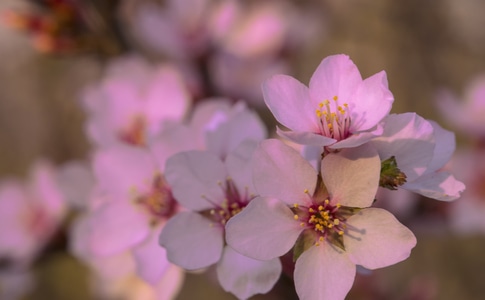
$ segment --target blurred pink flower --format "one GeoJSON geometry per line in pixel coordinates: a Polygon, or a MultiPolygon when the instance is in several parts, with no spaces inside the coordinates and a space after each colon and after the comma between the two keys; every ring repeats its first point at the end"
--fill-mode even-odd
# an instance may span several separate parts
{"type": "Polygon", "coordinates": [[[176,212],[178,208],[163,174],[164,170],[165,156],[187,149],[183,143],[175,146],[169,150],[161,139],[158,144],[162,145],[164,151],[157,156],[157,143],[152,146],[153,154],[147,149],[125,145],[121,145],[97,151],[94,156],[93,167],[100,195],[105,195],[109,199],[100,203],[90,213],[89,228],[83,231],[89,252],[97,256],[110,256],[127,251],[132,251],[136,264],[138,274],[147,282],[155,285],[159,282],[170,265],[165,258],[165,249],[159,247],[156,240],[167,219],[176,212]]]}
{"type": "Polygon", "coordinates": [[[125,8],[126,13],[131,22],[133,34],[133,38],[154,51],[179,60],[185,60],[202,55],[209,45],[208,28],[208,19],[214,4],[212,0],[168,0],[163,7],[153,2],[141,2],[127,1],[128,5],[125,8]]]}
{"type": "Polygon", "coordinates": [[[452,203],[448,211],[451,227],[454,232],[461,234],[485,234],[485,190],[484,186],[485,178],[485,157],[483,149],[463,149],[455,153],[450,164],[450,169],[467,185],[467,189],[463,193],[460,200],[452,203]]]}
{"type": "Polygon", "coordinates": [[[318,185],[318,172],[293,149],[277,140],[263,141],[254,153],[253,170],[253,178],[256,189],[260,196],[253,200],[247,207],[228,222],[226,228],[226,238],[229,245],[243,254],[256,259],[266,260],[281,256],[294,247],[294,254],[297,258],[294,273],[295,286],[300,299],[344,299],[353,284],[357,264],[371,270],[391,265],[406,259],[417,242],[412,232],[397,221],[393,215],[382,209],[371,208],[378,186],[380,171],[380,159],[373,148],[365,145],[355,149],[345,149],[337,154],[329,154],[322,160],[321,175],[325,189],[318,185]]]}
{"type": "Polygon", "coordinates": [[[436,103],[442,114],[454,127],[470,137],[482,139],[485,137],[485,74],[482,74],[469,83],[465,91],[464,97],[460,102],[453,93],[448,90],[443,89],[438,92],[436,99],[436,103]]]}
{"type": "Polygon", "coordinates": [[[283,125],[288,127],[291,131],[283,131],[278,128],[278,134],[297,143],[325,147],[333,149],[356,147],[383,133],[379,123],[389,112],[394,99],[388,88],[386,73],[382,71],[368,78],[363,81],[355,64],[345,55],[335,55],[325,58],[317,68],[310,81],[309,88],[292,77],[285,75],[275,75],[263,83],[263,93],[265,102],[277,120],[283,125]]]}
{"type": "Polygon", "coordinates": [[[88,87],[83,95],[82,100],[88,115],[86,129],[88,137],[96,144],[104,147],[119,143],[145,146],[151,142],[155,136],[163,130],[169,122],[182,120],[186,115],[191,104],[191,98],[180,73],[177,69],[169,65],[164,65],[154,68],[138,57],[126,57],[112,62],[106,71],[105,75],[100,84],[88,87]]]}
{"type": "Polygon", "coordinates": [[[166,174],[167,180],[172,187],[174,196],[188,211],[180,212],[168,221],[160,236],[160,244],[166,248],[168,257],[170,261],[186,269],[193,270],[207,267],[217,263],[217,273],[219,281],[224,289],[234,294],[240,299],[246,299],[255,294],[268,292],[273,286],[281,273],[281,264],[277,258],[267,261],[258,261],[241,255],[225,244],[224,239],[224,228],[227,221],[244,209],[254,196],[250,170],[250,163],[251,155],[256,145],[254,141],[242,142],[223,162],[219,157],[212,153],[205,151],[194,151],[179,153],[168,159],[166,166],[166,174]]]}
{"type": "MultiPolygon", "coordinates": [[[[98,296],[108,299],[117,299],[130,300],[143,299],[152,300],[173,299],[178,293],[182,285],[185,272],[178,267],[163,261],[164,256],[151,257],[153,265],[161,265],[166,267],[162,268],[163,274],[158,282],[148,282],[138,275],[137,263],[135,260],[132,249],[111,255],[98,255],[90,249],[90,239],[93,230],[96,230],[95,226],[99,224],[94,213],[96,208],[109,200],[96,195],[93,195],[88,201],[86,208],[87,211],[75,221],[71,229],[70,238],[70,251],[79,259],[88,265],[91,271],[91,286],[94,293],[98,296]]],[[[152,243],[159,248],[156,241],[150,240],[145,243],[152,243]]]]}
{"type": "Polygon", "coordinates": [[[2,181],[0,188],[0,259],[5,260],[14,268],[28,266],[36,257],[57,231],[66,214],[67,208],[56,178],[56,171],[47,161],[39,161],[31,169],[29,182],[26,184],[13,180],[2,181]]]}

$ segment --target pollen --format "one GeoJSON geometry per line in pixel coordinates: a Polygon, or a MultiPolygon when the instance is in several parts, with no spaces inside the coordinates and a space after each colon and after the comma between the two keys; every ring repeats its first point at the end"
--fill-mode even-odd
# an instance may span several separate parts
{"type": "Polygon", "coordinates": [[[298,220],[299,218],[299,216],[295,214],[294,216],[294,220],[298,220]]]}
{"type": "Polygon", "coordinates": [[[350,134],[350,126],[351,122],[350,117],[349,106],[347,103],[343,103],[339,100],[338,96],[332,96],[332,102],[326,99],[316,105],[318,106],[315,111],[316,115],[319,120],[320,134],[324,136],[338,140],[346,139],[350,134]]]}

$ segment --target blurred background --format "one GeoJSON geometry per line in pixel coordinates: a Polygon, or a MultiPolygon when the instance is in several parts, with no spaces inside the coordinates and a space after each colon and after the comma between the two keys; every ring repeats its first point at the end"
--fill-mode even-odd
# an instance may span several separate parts
{"type": "MultiPolygon", "coordinates": [[[[0,0],[0,114],[0,177],[25,179],[32,165],[39,159],[46,159],[57,165],[76,160],[86,160],[91,152],[92,146],[85,133],[86,112],[80,100],[85,87],[99,82],[107,65],[112,59],[128,53],[137,53],[153,63],[180,60],[161,50],[163,45],[153,41],[165,31],[153,30],[157,23],[139,20],[144,18],[152,20],[153,16],[140,9],[143,5],[157,5],[163,9],[165,1],[133,0],[64,0],[73,8],[74,13],[56,13],[52,1],[0,0]],[[25,26],[26,19],[47,15],[66,30],[51,31],[40,26],[25,26]]],[[[468,134],[440,111],[440,92],[452,93],[463,103],[470,83],[485,71],[485,2],[478,0],[411,0],[407,1],[355,0],[288,1],[277,2],[275,8],[285,6],[283,17],[292,36],[276,54],[286,65],[281,73],[289,74],[307,84],[313,72],[323,58],[329,55],[343,53],[349,55],[365,78],[382,70],[387,72],[390,88],[395,98],[392,113],[415,112],[426,118],[435,120],[445,128],[457,132],[457,150],[481,149],[483,157],[483,136],[468,134]]],[[[347,299],[482,299],[485,292],[485,226],[480,223],[485,214],[474,217],[478,222],[456,228],[453,214],[458,205],[423,198],[411,208],[403,208],[396,213],[399,220],[411,228],[418,238],[418,243],[409,259],[396,265],[365,275],[358,275],[347,299]]],[[[67,237],[65,233],[46,248],[33,264],[32,287],[19,299],[98,299],[89,288],[89,268],[67,251],[67,237]]],[[[254,97],[250,103],[272,127],[274,122],[262,103],[258,85],[250,85],[242,92],[231,83],[222,82],[211,88],[192,88],[195,101],[208,96],[254,97]]],[[[236,299],[220,289],[212,276],[189,273],[177,299],[236,299]]],[[[253,299],[296,299],[290,279],[283,277],[271,293],[253,299]]],[[[455,175],[460,180],[471,177],[478,186],[485,185],[484,175],[455,175]]],[[[257,1],[240,1],[244,5],[257,6],[257,1]]],[[[188,1],[181,10],[191,11],[188,1]]],[[[205,57],[197,55],[198,62],[205,57]]]]}

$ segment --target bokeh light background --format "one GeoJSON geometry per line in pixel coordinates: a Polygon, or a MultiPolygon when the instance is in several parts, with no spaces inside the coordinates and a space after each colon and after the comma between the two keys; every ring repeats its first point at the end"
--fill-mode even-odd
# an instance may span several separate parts
{"type": "MultiPolygon", "coordinates": [[[[426,118],[435,120],[448,130],[456,130],[438,111],[436,93],[441,88],[447,88],[461,97],[470,81],[485,70],[485,2],[480,0],[445,0],[441,1],[421,0],[396,1],[374,0],[310,0],[293,2],[297,5],[309,7],[321,22],[312,37],[313,46],[299,49],[291,58],[292,75],[306,84],[321,59],[331,54],[342,53],[349,54],[365,78],[383,69],[387,72],[390,88],[396,98],[391,112],[399,113],[413,111],[426,118]]],[[[46,158],[57,164],[87,157],[90,147],[83,130],[84,114],[78,103],[79,93],[86,84],[94,82],[99,78],[107,60],[106,56],[82,53],[58,55],[44,54],[33,48],[29,36],[0,23],[0,177],[24,177],[35,160],[39,158],[46,158]]],[[[420,220],[403,220],[417,235],[418,243],[408,260],[365,276],[358,276],[347,299],[482,299],[485,294],[485,242],[483,229],[469,234],[460,234],[449,229],[445,216],[448,204],[422,198],[419,210],[427,211],[427,218],[420,220]]],[[[35,264],[36,286],[24,299],[93,299],[88,290],[88,269],[67,253],[61,241],[35,264]]],[[[210,277],[190,273],[178,299],[235,299],[231,295],[222,291],[210,277]]],[[[271,294],[258,296],[253,299],[290,299],[294,297],[290,282],[282,280],[271,294]]],[[[0,0],[0,9],[23,9],[32,3],[19,0],[0,0]]],[[[466,148],[473,144],[470,138],[457,132],[457,149],[466,148]]],[[[163,60],[136,44],[136,49],[154,61],[163,60]]],[[[112,11],[121,19],[126,17],[127,11],[112,11]]],[[[103,0],[99,2],[117,2],[113,0],[103,0]]]]}

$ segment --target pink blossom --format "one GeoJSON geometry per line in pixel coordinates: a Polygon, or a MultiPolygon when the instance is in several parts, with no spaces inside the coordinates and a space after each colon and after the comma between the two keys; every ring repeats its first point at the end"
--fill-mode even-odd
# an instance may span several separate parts
{"type": "Polygon", "coordinates": [[[485,135],[485,74],[482,74],[469,83],[465,90],[465,93],[462,101],[459,101],[455,95],[448,90],[443,89],[438,92],[436,99],[437,105],[443,115],[451,125],[462,132],[474,138],[477,137],[482,139],[485,135]]]}
{"type": "Polygon", "coordinates": [[[66,207],[63,196],[57,183],[55,169],[48,163],[44,161],[39,161],[32,168],[29,181],[27,185],[15,180],[2,181],[0,188],[0,257],[16,267],[28,266],[53,236],[58,229],[66,213],[66,207]]]}
{"type": "MultiPolygon", "coordinates": [[[[82,261],[87,264],[91,271],[91,284],[93,292],[100,297],[110,299],[121,299],[128,300],[143,299],[152,300],[173,299],[179,292],[183,282],[184,272],[178,267],[170,264],[163,260],[163,253],[157,252],[153,256],[149,256],[152,265],[157,266],[163,265],[163,268],[158,268],[162,273],[160,280],[152,282],[148,282],[141,276],[133,253],[130,249],[111,255],[98,255],[92,252],[89,246],[91,233],[95,229],[97,218],[88,211],[87,213],[78,218],[71,229],[70,249],[72,254],[82,261]]],[[[148,240],[145,244],[149,245],[151,241],[155,245],[154,249],[160,249],[156,241],[148,240]]],[[[91,198],[90,202],[99,203],[107,200],[91,198]]]]}
{"type": "Polygon", "coordinates": [[[278,134],[297,143],[318,146],[326,146],[331,149],[355,147],[365,143],[382,132],[379,122],[389,113],[394,99],[388,88],[386,73],[382,71],[368,78],[363,81],[355,64],[345,55],[336,55],[325,58],[317,68],[310,81],[309,88],[292,77],[284,75],[275,75],[263,83],[263,93],[266,104],[279,122],[290,129],[290,131],[283,131],[278,128],[278,134]]]}
{"type": "MultiPolygon", "coordinates": [[[[170,188],[164,179],[164,158],[167,153],[163,153],[159,156],[146,149],[122,145],[118,146],[101,150],[95,153],[93,166],[99,192],[105,195],[109,199],[97,205],[94,210],[90,212],[90,221],[87,229],[83,231],[89,252],[96,256],[110,256],[127,251],[132,251],[139,275],[149,283],[155,284],[160,281],[169,265],[165,258],[165,250],[157,245],[156,239],[167,219],[173,215],[178,209],[170,188]]],[[[171,149],[172,154],[184,149],[182,144],[171,149]]],[[[164,151],[170,151],[165,146],[164,151]]],[[[162,139],[159,144],[164,144],[162,139]]]]}
{"type": "Polygon", "coordinates": [[[99,85],[94,85],[87,88],[82,99],[88,114],[86,129],[89,138],[99,146],[108,146],[118,143],[123,143],[146,146],[166,127],[167,122],[178,122],[184,118],[190,106],[191,98],[183,81],[180,72],[171,65],[163,65],[153,68],[139,57],[126,57],[112,62],[106,71],[106,75],[99,85]]]}
{"type": "Polygon", "coordinates": [[[485,191],[483,183],[485,179],[485,157],[482,149],[463,149],[454,154],[450,164],[450,169],[467,185],[467,189],[462,194],[460,200],[452,203],[448,211],[450,225],[453,231],[460,234],[481,234],[485,233],[485,191]]]}
{"type": "Polygon", "coordinates": [[[243,143],[227,156],[224,162],[215,154],[205,151],[192,151],[179,153],[168,159],[166,166],[166,174],[167,180],[172,187],[174,196],[188,211],[180,212],[168,221],[160,236],[160,244],[166,248],[168,257],[170,261],[186,269],[193,270],[207,267],[217,263],[217,272],[219,281],[224,289],[232,293],[241,299],[246,299],[254,294],[268,292],[279,277],[281,270],[281,265],[278,259],[274,259],[267,261],[259,261],[243,256],[224,244],[224,227],[227,221],[244,209],[254,196],[250,173],[249,163],[252,152],[256,144],[251,140],[243,143]]]}
{"type": "Polygon", "coordinates": [[[344,299],[353,284],[357,264],[371,270],[391,265],[406,259],[417,242],[414,235],[385,210],[371,207],[378,185],[380,173],[380,159],[372,147],[364,146],[354,149],[345,149],[337,154],[332,153],[325,156],[321,164],[321,176],[324,186],[318,184],[318,172],[293,149],[276,140],[263,141],[254,154],[254,162],[253,177],[256,190],[260,195],[250,203],[244,210],[229,221],[226,227],[226,237],[228,244],[242,254],[256,259],[267,260],[283,255],[295,246],[294,253],[297,257],[294,274],[295,286],[300,299],[344,299]]]}
{"type": "Polygon", "coordinates": [[[209,45],[208,28],[208,19],[214,4],[212,0],[169,0],[164,7],[151,2],[130,3],[125,7],[126,13],[131,20],[134,37],[144,45],[157,52],[176,59],[184,60],[199,56],[204,53],[209,45]]]}

